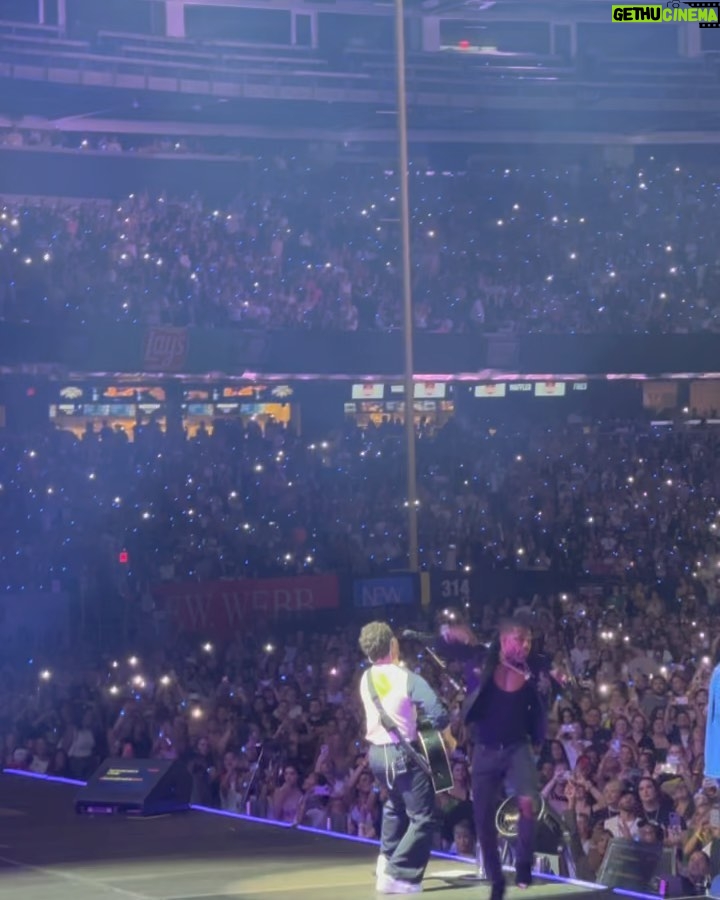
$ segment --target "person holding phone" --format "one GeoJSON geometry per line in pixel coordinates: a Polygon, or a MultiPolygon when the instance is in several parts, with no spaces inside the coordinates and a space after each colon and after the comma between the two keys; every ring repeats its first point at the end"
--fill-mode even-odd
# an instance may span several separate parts
{"type": "Polygon", "coordinates": [[[541,796],[556,813],[561,814],[565,812],[568,804],[566,789],[571,779],[571,774],[567,767],[563,764],[558,764],[555,768],[553,776],[541,790],[541,796]]]}
{"type": "Polygon", "coordinates": [[[673,805],[674,811],[680,815],[687,822],[693,813],[695,808],[690,786],[693,783],[691,779],[687,781],[680,777],[664,782],[661,786],[661,791],[671,798],[673,805]]]}
{"type": "Polygon", "coordinates": [[[675,847],[677,852],[683,842],[683,836],[686,824],[682,816],[674,810],[669,813],[669,822],[665,838],[665,842],[666,846],[675,847]]]}
{"type": "Polygon", "coordinates": [[[692,853],[698,850],[702,850],[713,841],[714,836],[711,821],[711,813],[715,814],[712,818],[719,824],[715,826],[716,834],[720,821],[717,815],[720,811],[698,803],[697,808],[690,821],[689,827],[683,835],[682,844],[682,855],[684,859],[689,859],[692,853]]]}

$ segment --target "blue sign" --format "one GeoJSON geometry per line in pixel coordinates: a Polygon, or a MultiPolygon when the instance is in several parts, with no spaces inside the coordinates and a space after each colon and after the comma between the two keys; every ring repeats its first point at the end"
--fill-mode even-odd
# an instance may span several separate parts
{"type": "Polygon", "coordinates": [[[412,605],[419,603],[419,595],[416,585],[416,580],[411,574],[391,577],[354,580],[353,587],[354,606],[358,608],[373,608],[385,606],[412,605]]]}

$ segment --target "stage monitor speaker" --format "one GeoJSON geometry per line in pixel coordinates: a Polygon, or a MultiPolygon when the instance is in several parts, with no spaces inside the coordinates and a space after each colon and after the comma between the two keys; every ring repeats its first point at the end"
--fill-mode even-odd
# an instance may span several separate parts
{"type": "Polygon", "coordinates": [[[622,838],[613,838],[609,844],[597,875],[597,882],[610,888],[620,888],[642,892],[652,893],[652,883],[663,863],[663,848],[661,844],[653,844],[622,838]]]}
{"type": "Polygon", "coordinates": [[[104,761],[88,782],[79,792],[75,801],[75,812],[85,814],[116,814],[136,816],[151,816],[189,810],[192,785],[192,777],[184,764],[176,760],[110,758],[104,761]]]}

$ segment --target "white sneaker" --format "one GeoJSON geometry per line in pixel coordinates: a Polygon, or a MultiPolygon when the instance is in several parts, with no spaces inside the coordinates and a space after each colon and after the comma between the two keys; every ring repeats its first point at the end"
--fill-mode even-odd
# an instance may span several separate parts
{"type": "Polygon", "coordinates": [[[377,857],[376,870],[376,877],[379,878],[385,875],[387,870],[388,860],[386,856],[382,853],[377,857]]]}
{"type": "Polygon", "coordinates": [[[421,883],[413,883],[393,878],[392,876],[385,874],[378,877],[376,884],[376,892],[383,894],[409,894],[422,892],[423,888],[421,883]]]}

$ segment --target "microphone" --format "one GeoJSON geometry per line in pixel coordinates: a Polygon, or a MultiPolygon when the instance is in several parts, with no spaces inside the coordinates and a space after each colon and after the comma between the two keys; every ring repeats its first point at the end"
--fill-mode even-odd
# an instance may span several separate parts
{"type": "Polygon", "coordinates": [[[423,632],[410,629],[404,629],[401,633],[401,637],[409,639],[412,639],[423,642],[430,642],[436,640],[436,634],[423,632]]]}

